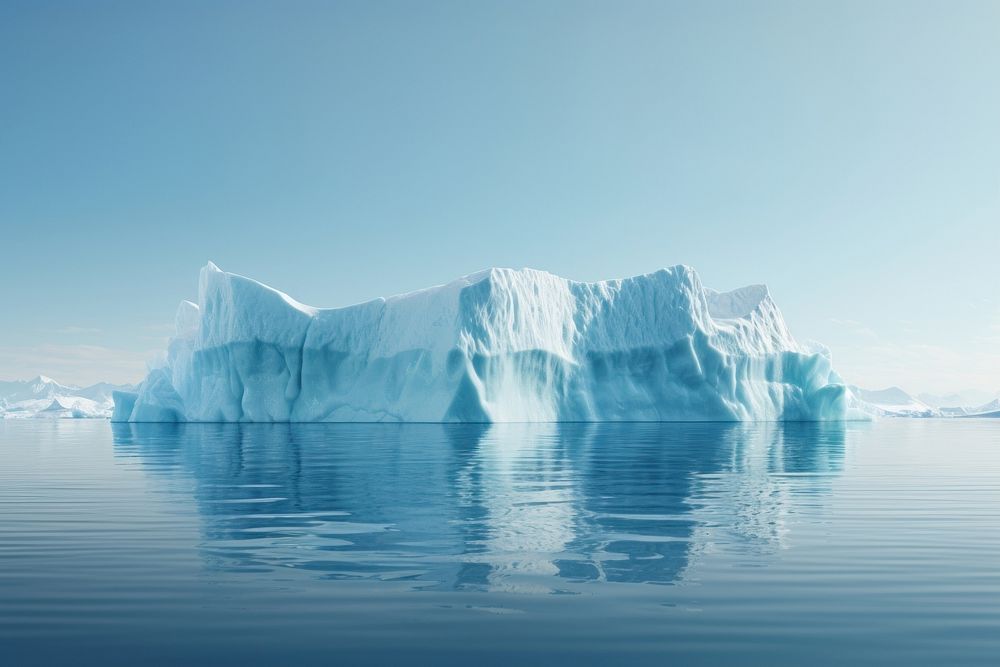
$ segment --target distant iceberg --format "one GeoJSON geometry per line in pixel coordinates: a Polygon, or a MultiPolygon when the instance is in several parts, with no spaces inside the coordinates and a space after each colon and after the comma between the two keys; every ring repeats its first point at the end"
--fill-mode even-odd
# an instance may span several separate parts
{"type": "Polygon", "coordinates": [[[851,395],[831,366],[829,352],[797,344],[764,285],[721,293],[703,287],[695,271],[683,265],[627,279],[582,284],[538,270],[489,269],[440,286],[342,308],[320,309],[306,306],[263,284],[222,271],[210,262],[200,273],[198,304],[183,301],[176,316],[176,333],[165,354],[134,392],[116,391],[113,421],[330,422],[389,421],[414,422],[845,420],[851,395]]]}
{"type": "Polygon", "coordinates": [[[854,386],[848,387],[859,408],[875,417],[895,417],[924,418],[950,416],[946,413],[925,403],[899,387],[895,386],[880,390],[869,390],[854,386]]]}
{"type": "MultiPolygon", "coordinates": [[[[987,418],[1000,417],[1000,398],[980,404],[960,404],[961,395],[947,395],[944,399],[956,401],[948,405],[937,396],[926,394],[916,397],[895,386],[880,390],[868,390],[855,386],[849,386],[852,406],[873,417],[937,418],[980,417],[987,418]],[[925,397],[934,401],[936,406],[926,402],[925,397]]],[[[976,391],[962,392],[973,397],[981,394],[976,391]]]]}
{"type": "Polygon", "coordinates": [[[64,385],[42,374],[30,380],[0,381],[0,419],[57,418],[107,418],[111,416],[114,405],[112,398],[113,392],[122,390],[127,392],[133,389],[132,385],[116,385],[103,382],[86,387],[64,385]]]}

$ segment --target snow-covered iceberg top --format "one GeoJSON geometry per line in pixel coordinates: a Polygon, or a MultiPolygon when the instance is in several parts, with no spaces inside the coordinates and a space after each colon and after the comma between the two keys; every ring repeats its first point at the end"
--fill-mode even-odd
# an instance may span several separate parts
{"type": "Polygon", "coordinates": [[[847,416],[848,392],[832,369],[828,352],[807,349],[792,338],[766,287],[759,285],[722,293],[704,288],[694,270],[683,265],[627,279],[582,284],[538,270],[491,269],[436,287],[342,308],[314,309],[254,280],[224,272],[210,262],[200,273],[198,303],[182,302],[176,317],[177,331],[164,358],[135,392],[117,392],[114,420],[125,421],[503,421],[837,420],[847,416]]]}

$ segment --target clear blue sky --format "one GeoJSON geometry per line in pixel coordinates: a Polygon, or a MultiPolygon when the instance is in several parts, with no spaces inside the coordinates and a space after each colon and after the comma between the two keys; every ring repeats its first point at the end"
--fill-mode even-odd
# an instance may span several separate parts
{"type": "Polygon", "coordinates": [[[707,284],[723,289],[766,281],[798,338],[824,341],[847,378],[872,388],[897,383],[914,390],[1000,389],[1000,2],[189,2],[4,0],[0,5],[0,278],[5,303],[0,330],[0,379],[45,373],[68,382],[139,379],[146,356],[163,346],[178,300],[195,296],[197,271],[207,260],[274,285],[308,304],[337,306],[442,282],[488,266],[532,266],[581,280],[626,276],[682,262],[696,267],[707,284]]]}

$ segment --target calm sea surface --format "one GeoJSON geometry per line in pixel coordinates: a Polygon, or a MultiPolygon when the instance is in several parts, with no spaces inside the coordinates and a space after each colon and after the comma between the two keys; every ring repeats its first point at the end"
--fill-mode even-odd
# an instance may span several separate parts
{"type": "Polygon", "coordinates": [[[4,665],[506,664],[859,665],[991,665],[1000,660],[1000,420],[889,420],[871,424],[599,424],[470,426],[414,425],[125,425],[83,421],[0,421],[0,662],[4,665]]]}

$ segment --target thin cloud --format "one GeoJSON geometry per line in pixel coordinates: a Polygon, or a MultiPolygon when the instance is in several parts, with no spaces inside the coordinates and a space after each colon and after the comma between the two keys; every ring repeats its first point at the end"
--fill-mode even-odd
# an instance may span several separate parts
{"type": "Polygon", "coordinates": [[[0,347],[0,378],[15,379],[31,378],[39,374],[49,376],[65,384],[86,385],[101,381],[121,383],[136,382],[143,377],[147,369],[146,360],[153,358],[157,351],[139,351],[119,349],[96,345],[77,345],[42,344],[33,346],[14,346],[0,347]]]}
{"type": "Polygon", "coordinates": [[[972,389],[994,392],[1000,375],[1000,356],[990,346],[973,346],[959,351],[945,346],[923,343],[900,343],[880,342],[873,345],[840,346],[834,357],[834,364],[840,374],[849,382],[868,388],[881,388],[894,385],[902,387],[912,393],[925,392],[940,394],[972,389]]]}
{"type": "Polygon", "coordinates": [[[52,334],[68,334],[72,335],[89,334],[95,334],[102,333],[102,329],[98,328],[75,326],[68,326],[66,327],[51,329],[43,329],[42,332],[52,334]]]}
{"type": "Polygon", "coordinates": [[[853,334],[870,338],[878,338],[878,334],[873,329],[858,321],[850,319],[834,318],[828,320],[833,324],[847,330],[853,334]]]}

